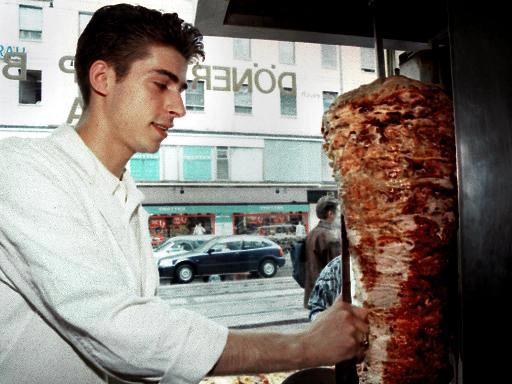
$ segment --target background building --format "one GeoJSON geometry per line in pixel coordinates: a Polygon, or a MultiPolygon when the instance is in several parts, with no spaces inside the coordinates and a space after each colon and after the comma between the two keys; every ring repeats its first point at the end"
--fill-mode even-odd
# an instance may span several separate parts
{"type": "MultiPolygon", "coordinates": [[[[205,36],[206,61],[190,67],[187,76],[189,86],[184,97],[188,112],[185,118],[176,120],[175,126],[157,154],[136,154],[130,162],[130,170],[146,196],[145,207],[151,213],[150,226],[155,245],[173,234],[189,233],[199,220],[209,232],[220,234],[255,232],[268,235],[294,233],[294,225],[301,221],[309,228],[316,223],[313,205],[322,194],[335,192],[336,188],[326,156],[322,153],[321,121],[323,112],[338,95],[376,79],[374,50],[367,48],[281,41],[243,39],[205,36]]],[[[46,136],[57,126],[65,122],[76,124],[81,112],[79,93],[74,79],[73,58],[77,38],[96,9],[109,1],[65,0],[44,1],[28,0],[4,0],[0,5],[0,56],[3,60],[0,78],[0,139],[11,135],[38,137],[46,136]]],[[[191,0],[165,1],[150,0],[136,3],[167,11],[175,11],[187,21],[194,23],[196,2],[191,0]]]]}

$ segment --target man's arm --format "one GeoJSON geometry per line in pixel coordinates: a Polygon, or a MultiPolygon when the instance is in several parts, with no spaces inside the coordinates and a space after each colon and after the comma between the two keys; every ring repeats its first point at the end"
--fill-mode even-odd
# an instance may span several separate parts
{"type": "Polygon", "coordinates": [[[254,373],[283,371],[325,365],[332,365],[338,362],[356,357],[361,358],[365,351],[361,343],[368,331],[367,311],[337,300],[332,307],[324,312],[303,332],[292,334],[266,333],[248,333],[231,331],[228,336],[227,344],[219,360],[211,372],[212,375],[246,373],[254,373]]]}

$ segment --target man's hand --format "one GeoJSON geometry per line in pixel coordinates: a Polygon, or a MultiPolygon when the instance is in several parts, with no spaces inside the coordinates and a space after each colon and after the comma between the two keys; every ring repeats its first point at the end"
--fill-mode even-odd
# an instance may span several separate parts
{"type": "Polygon", "coordinates": [[[355,357],[361,360],[366,351],[369,330],[368,319],[368,311],[364,309],[344,303],[339,296],[334,304],[325,311],[318,315],[312,325],[302,334],[304,355],[306,366],[332,365],[341,361],[347,360],[355,357]]]}
{"type": "Polygon", "coordinates": [[[222,355],[211,373],[218,374],[257,373],[267,372],[284,371],[327,365],[333,365],[341,361],[356,357],[361,359],[366,351],[366,346],[363,341],[367,340],[369,330],[367,315],[367,310],[355,307],[345,303],[339,298],[331,307],[318,316],[308,329],[299,333],[289,334],[267,333],[251,333],[230,331],[227,343],[222,355]]]}

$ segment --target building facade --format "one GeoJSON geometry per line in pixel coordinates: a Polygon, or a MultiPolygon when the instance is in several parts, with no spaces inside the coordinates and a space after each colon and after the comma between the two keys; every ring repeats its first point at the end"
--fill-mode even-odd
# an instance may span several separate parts
{"type": "MultiPolygon", "coordinates": [[[[188,115],[175,121],[175,126],[156,154],[135,154],[129,163],[130,171],[145,195],[145,207],[151,213],[150,226],[155,245],[171,235],[190,232],[198,221],[209,231],[216,234],[255,233],[270,235],[293,233],[295,224],[302,221],[308,228],[317,223],[313,205],[321,194],[335,193],[336,187],[327,158],[323,152],[320,128],[323,112],[338,95],[376,79],[373,49],[294,42],[225,38],[205,36],[206,61],[190,66],[187,75],[188,89],[183,93],[188,115]]],[[[2,71],[0,75],[0,139],[8,136],[43,137],[61,123],[76,124],[82,111],[78,88],[74,79],[73,58],[76,41],[94,11],[109,1],[64,0],[6,0],[0,4],[0,52],[2,71]]],[[[141,5],[174,12],[193,24],[196,4],[194,0],[164,1],[137,1],[141,5]]]]}

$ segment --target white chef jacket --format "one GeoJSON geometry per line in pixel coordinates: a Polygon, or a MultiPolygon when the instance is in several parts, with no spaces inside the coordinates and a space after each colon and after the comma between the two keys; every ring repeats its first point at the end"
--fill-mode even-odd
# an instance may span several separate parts
{"type": "Polygon", "coordinates": [[[0,141],[0,380],[2,384],[71,384],[89,384],[116,382],[119,378],[137,382],[148,381],[177,384],[198,382],[213,366],[224,350],[228,329],[187,310],[172,309],[156,295],[159,279],[152,257],[148,227],[148,215],[140,204],[143,197],[128,174],[124,180],[127,190],[126,208],[121,206],[111,187],[105,185],[100,163],[71,126],[61,126],[46,139],[29,139],[11,138],[0,141]],[[136,230],[130,237],[130,226],[136,230]]]}

